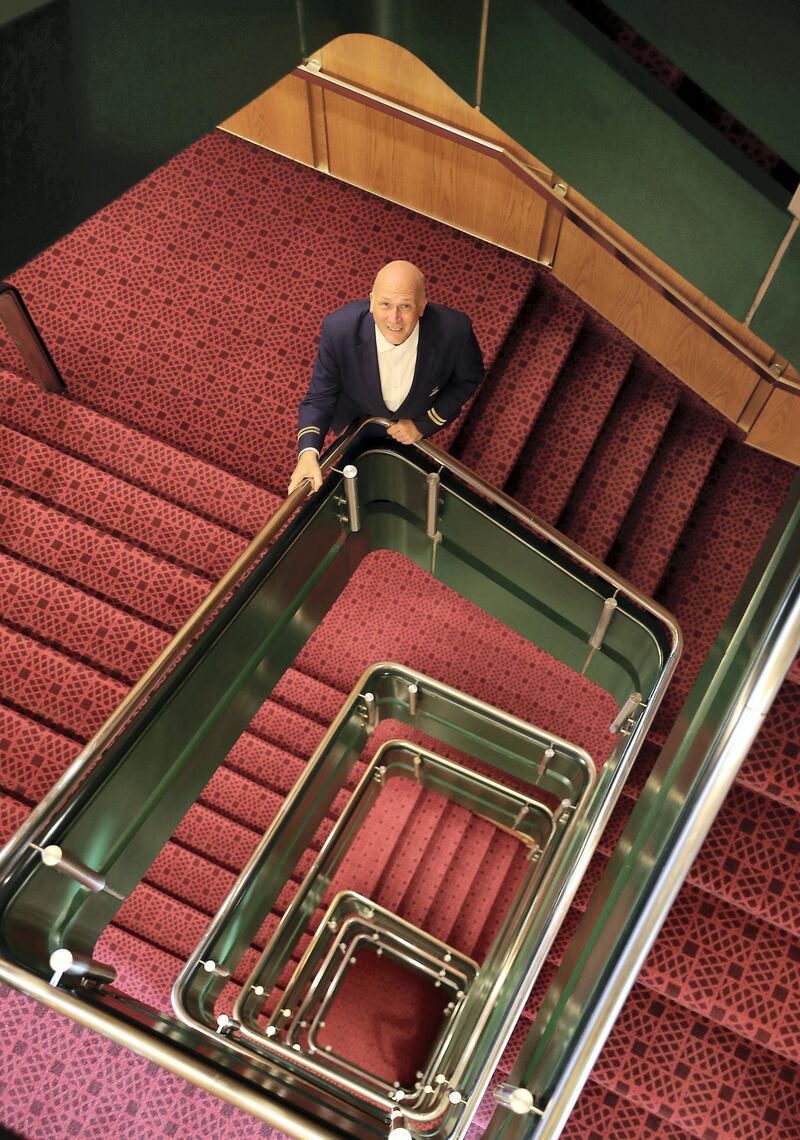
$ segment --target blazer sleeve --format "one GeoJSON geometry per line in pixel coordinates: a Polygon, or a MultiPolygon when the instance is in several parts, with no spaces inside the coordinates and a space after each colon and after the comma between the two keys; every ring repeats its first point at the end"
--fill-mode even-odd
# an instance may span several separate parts
{"type": "Polygon", "coordinates": [[[335,341],[327,316],[322,325],[320,341],[308,390],[299,407],[297,444],[298,452],[312,446],[320,451],[333,417],[342,388],[339,363],[335,349],[335,341]]]}
{"type": "Polygon", "coordinates": [[[450,376],[441,386],[434,403],[423,416],[413,421],[424,437],[430,436],[454,420],[484,378],[484,365],[482,355],[469,318],[463,314],[463,326],[460,332],[456,358],[450,376]]]}

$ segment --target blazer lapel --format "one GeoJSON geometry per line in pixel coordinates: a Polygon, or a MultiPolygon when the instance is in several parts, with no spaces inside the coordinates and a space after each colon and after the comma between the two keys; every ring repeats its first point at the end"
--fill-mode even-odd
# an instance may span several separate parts
{"type": "Polygon", "coordinates": [[[359,335],[356,348],[360,371],[360,383],[366,406],[385,409],[384,414],[389,414],[383,401],[378,364],[374,322],[371,314],[368,310],[360,322],[359,335]]]}
{"type": "Polygon", "coordinates": [[[409,393],[404,401],[393,415],[399,418],[412,418],[410,414],[412,410],[418,413],[430,404],[430,389],[436,385],[434,379],[439,346],[432,342],[430,328],[426,323],[423,315],[419,323],[419,337],[414,375],[409,393]]]}

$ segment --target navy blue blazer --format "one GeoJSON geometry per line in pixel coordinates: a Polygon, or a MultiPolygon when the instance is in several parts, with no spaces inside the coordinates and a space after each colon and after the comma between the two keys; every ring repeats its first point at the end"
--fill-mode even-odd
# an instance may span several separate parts
{"type": "Polygon", "coordinates": [[[424,436],[429,436],[453,420],[485,375],[482,356],[467,314],[429,301],[419,322],[419,339],[414,377],[407,397],[395,412],[390,411],[383,402],[378,365],[374,321],[367,301],[354,301],[325,317],[308,392],[300,405],[298,427],[298,450],[311,446],[320,450],[329,426],[337,433],[356,417],[379,416],[394,420],[411,419],[424,436]]]}

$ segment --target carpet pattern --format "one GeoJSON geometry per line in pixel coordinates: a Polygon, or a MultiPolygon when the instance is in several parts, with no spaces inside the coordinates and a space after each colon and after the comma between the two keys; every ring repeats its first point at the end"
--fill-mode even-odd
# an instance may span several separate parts
{"type": "MultiPolygon", "coordinates": [[[[529,262],[215,131],[21,269],[14,278],[69,384],[70,400],[43,396],[27,383],[12,344],[0,339],[0,817],[3,839],[11,833],[279,503],[289,476],[297,404],[304,392],[323,313],[366,292],[381,260],[404,255],[425,267],[431,297],[471,313],[489,370],[486,383],[447,441],[456,456],[604,559],[675,612],[688,646],[661,713],[494,1078],[509,1073],[521,1042],[666,735],[790,486],[790,467],[744,447],[715,415],[596,314],[529,262]]],[[[577,1140],[717,1140],[800,1135],[799,1064],[798,677],[784,685],[563,1134],[577,1140]]],[[[610,699],[394,553],[372,554],[232,750],[97,947],[96,957],[116,964],[122,988],[164,1009],[177,971],[366,664],[398,659],[585,745],[600,765],[609,751],[610,699]]],[[[30,1138],[279,1136],[243,1113],[7,991],[0,1059],[0,1120],[30,1138]]],[[[514,883],[512,848],[483,831],[469,836],[459,813],[428,799],[408,804],[438,875],[420,877],[397,845],[394,860],[362,849],[359,875],[415,921],[429,921],[475,953],[485,952],[497,911],[514,883]]],[[[347,798],[339,794],[309,853],[255,939],[243,965],[251,966],[347,798]]],[[[480,1136],[494,1105],[488,1095],[478,1109],[470,1136],[480,1136]]]]}

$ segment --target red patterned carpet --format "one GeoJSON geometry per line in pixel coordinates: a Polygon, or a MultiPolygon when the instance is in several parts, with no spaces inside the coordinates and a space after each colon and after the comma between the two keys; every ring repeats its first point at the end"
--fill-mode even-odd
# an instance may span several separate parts
{"type": "MultiPolygon", "coordinates": [[[[620,802],[497,1075],[508,1073],[527,1026],[662,742],[790,485],[789,467],[741,445],[714,414],[557,283],[526,261],[215,131],[19,271],[14,277],[65,375],[72,399],[47,398],[22,381],[13,347],[0,340],[0,782],[3,838],[13,830],[279,502],[288,478],[297,402],[304,391],[323,313],[365,292],[381,259],[403,255],[425,267],[431,297],[470,312],[490,370],[484,389],[448,440],[454,453],[662,601],[682,623],[688,648],[635,776],[620,802]]],[[[800,1137],[800,884],[798,880],[798,686],[787,682],[647,963],[566,1130],[574,1140],[800,1137]]],[[[585,681],[577,703],[560,666],[395,554],[372,555],[215,775],[98,947],[98,957],[119,964],[121,985],[161,1006],[181,964],[366,663],[382,658],[401,660],[586,744],[601,763],[608,745],[609,699],[585,681]],[[428,635],[432,607],[440,618],[436,640],[428,635]]],[[[30,1138],[269,1136],[256,1121],[14,994],[5,993],[0,1065],[0,1120],[30,1138]]],[[[512,856],[472,840],[462,861],[455,818],[438,835],[441,880],[421,886],[411,868],[376,868],[388,898],[431,915],[470,947],[481,945],[512,856]]],[[[487,1096],[471,1133],[478,1137],[492,1109],[487,1096]]],[[[433,827],[440,805],[418,809],[433,827]]]]}

